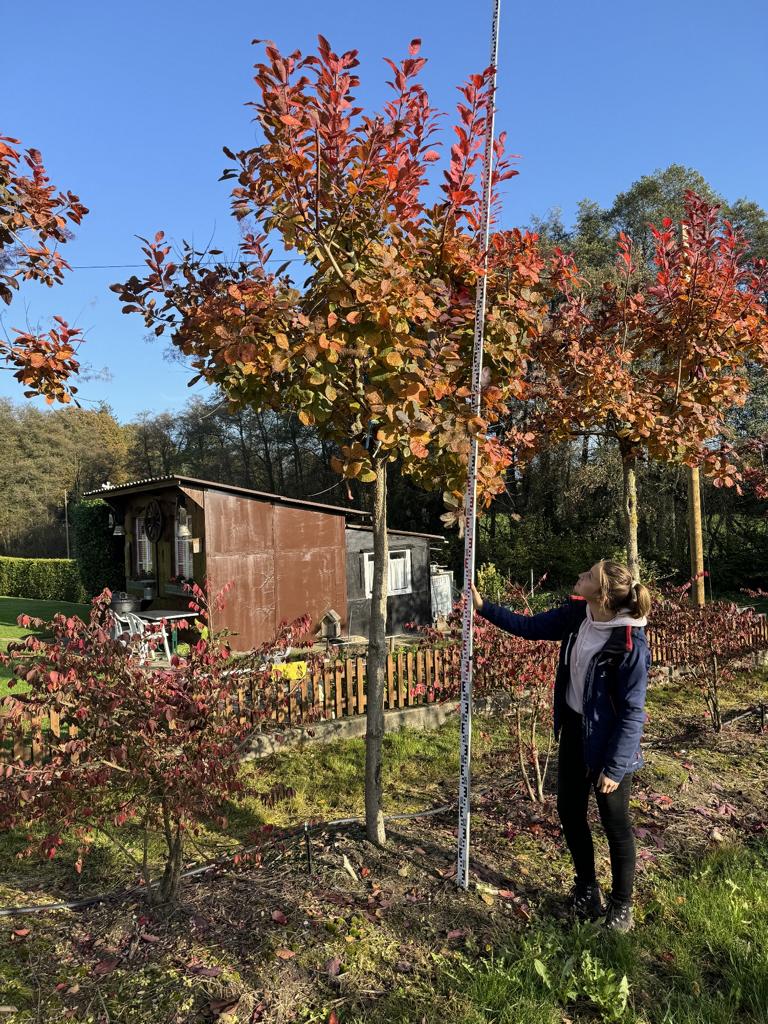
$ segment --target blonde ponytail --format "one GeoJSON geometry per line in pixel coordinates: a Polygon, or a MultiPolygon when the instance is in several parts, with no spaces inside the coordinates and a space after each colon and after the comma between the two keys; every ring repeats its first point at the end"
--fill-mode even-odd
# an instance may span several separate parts
{"type": "Polygon", "coordinates": [[[650,592],[643,584],[633,579],[627,566],[613,561],[603,560],[599,564],[600,599],[602,606],[611,611],[617,611],[622,608],[627,608],[631,617],[640,619],[648,616],[652,604],[650,592]]]}

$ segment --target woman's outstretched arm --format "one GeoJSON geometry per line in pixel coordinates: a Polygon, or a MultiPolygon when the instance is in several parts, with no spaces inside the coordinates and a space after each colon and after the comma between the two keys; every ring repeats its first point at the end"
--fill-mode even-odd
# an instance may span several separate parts
{"type": "Polygon", "coordinates": [[[561,641],[566,631],[570,616],[570,608],[568,602],[557,608],[531,616],[514,613],[508,609],[483,600],[473,585],[473,596],[475,607],[479,614],[496,626],[514,635],[531,640],[544,640],[561,641]]]}

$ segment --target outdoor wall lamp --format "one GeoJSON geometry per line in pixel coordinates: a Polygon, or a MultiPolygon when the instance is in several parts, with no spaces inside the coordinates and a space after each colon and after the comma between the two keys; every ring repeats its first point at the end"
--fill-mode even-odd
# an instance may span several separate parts
{"type": "Polygon", "coordinates": [[[192,537],[192,533],[190,527],[190,516],[186,508],[186,502],[184,496],[178,498],[177,511],[177,537],[180,539],[188,539],[192,537]]]}
{"type": "Polygon", "coordinates": [[[125,536],[124,521],[124,513],[118,513],[115,511],[111,510],[109,514],[109,525],[112,529],[113,536],[117,537],[121,537],[125,536]]]}

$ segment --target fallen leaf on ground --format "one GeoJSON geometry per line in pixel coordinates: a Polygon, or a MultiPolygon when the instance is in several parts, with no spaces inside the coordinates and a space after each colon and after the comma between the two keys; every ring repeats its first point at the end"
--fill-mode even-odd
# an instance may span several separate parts
{"type": "Polygon", "coordinates": [[[327,961],[324,968],[327,974],[332,977],[335,977],[339,975],[341,968],[341,960],[338,956],[327,961]]]}
{"type": "Polygon", "coordinates": [[[97,963],[93,968],[92,973],[98,976],[104,976],[114,971],[120,962],[119,958],[108,958],[97,963]]]}
{"type": "Polygon", "coordinates": [[[296,956],[296,952],[286,948],[282,948],[277,950],[275,955],[279,958],[283,960],[287,960],[292,958],[296,956]]]}
{"type": "Polygon", "coordinates": [[[186,965],[187,972],[196,976],[210,978],[218,977],[222,972],[222,968],[218,966],[208,966],[197,961],[192,961],[186,965]]]}
{"type": "Polygon", "coordinates": [[[211,1000],[209,1004],[210,1011],[215,1015],[223,1015],[234,1009],[238,1004],[240,1000],[240,995],[232,997],[211,1000]]]}

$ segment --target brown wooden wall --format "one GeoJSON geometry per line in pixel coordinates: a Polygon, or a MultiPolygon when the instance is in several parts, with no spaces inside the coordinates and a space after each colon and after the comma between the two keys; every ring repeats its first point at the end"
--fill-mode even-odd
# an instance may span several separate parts
{"type": "Polygon", "coordinates": [[[196,500],[203,502],[205,521],[205,560],[208,577],[219,587],[233,579],[235,586],[228,596],[226,606],[215,622],[215,628],[225,627],[239,634],[231,641],[234,649],[245,650],[270,639],[281,621],[294,619],[307,612],[316,626],[326,609],[333,607],[342,617],[343,629],[347,622],[345,516],[271,503],[234,494],[206,489],[196,500]]]}

